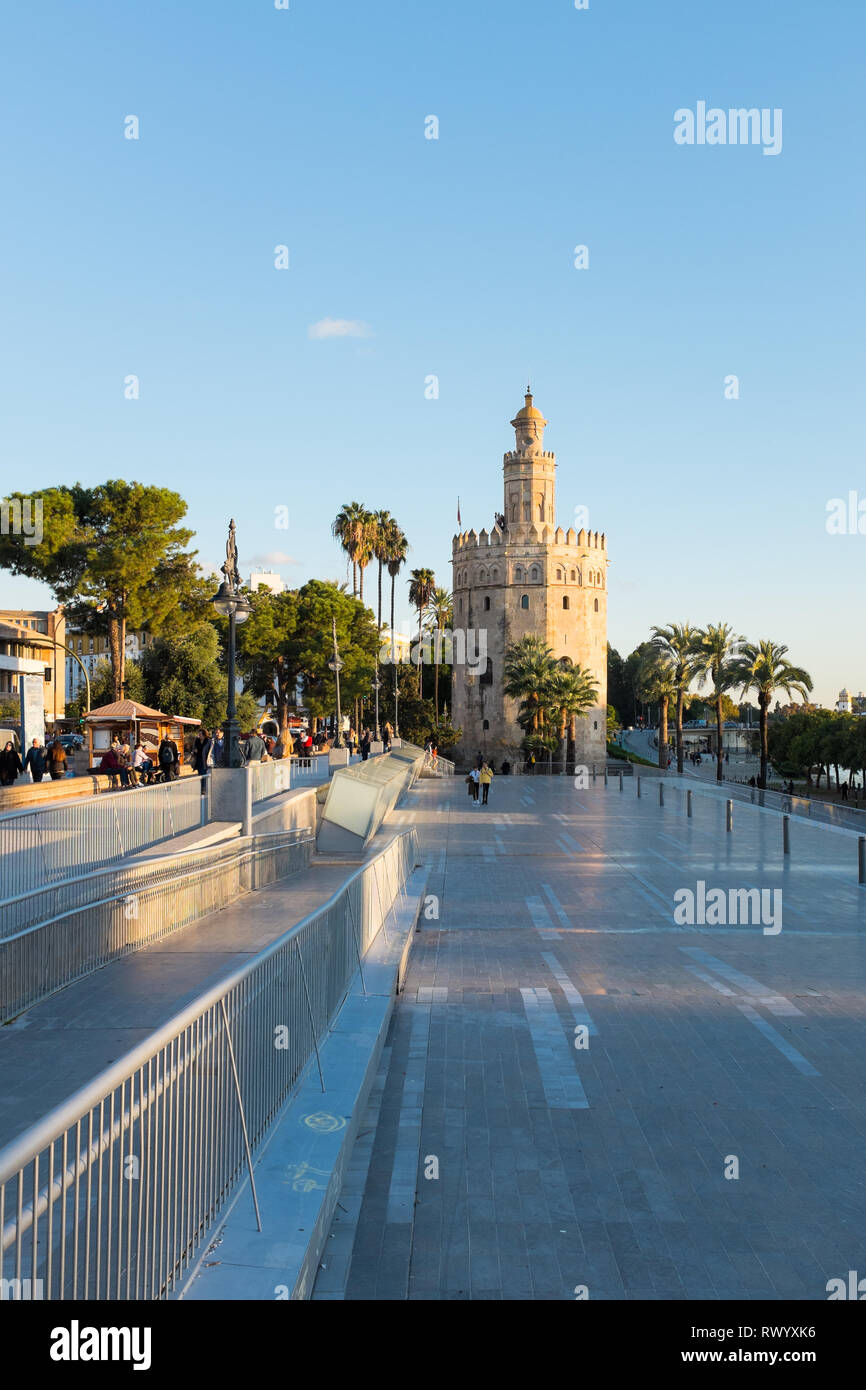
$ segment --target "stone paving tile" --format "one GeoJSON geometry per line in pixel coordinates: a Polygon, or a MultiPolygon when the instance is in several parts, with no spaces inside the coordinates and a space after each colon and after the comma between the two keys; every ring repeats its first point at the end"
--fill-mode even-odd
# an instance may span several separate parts
{"type": "MultiPolygon", "coordinates": [[[[824,1299],[826,1279],[866,1265],[862,1156],[866,1134],[866,1085],[861,1064],[866,968],[856,932],[866,929],[866,894],[858,891],[851,838],[796,825],[797,857],[782,866],[778,818],[737,805],[734,836],[725,837],[722,806],[698,796],[691,821],[672,791],[665,807],[612,786],[575,793],[568,779],[496,779],[490,816],[470,812],[457,784],[421,783],[395,818],[417,825],[441,913],[417,934],[404,993],[395,1010],[375,1132],[351,1172],[364,1197],[350,1212],[355,1240],[339,1247],[347,1298],[570,1300],[586,1284],[592,1299],[824,1299]],[[700,880],[724,887],[782,886],[786,911],[782,933],[771,937],[757,928],[680,928],[673,923],[673,893],[700,880]],[[522,990],[548,1000],[563,1046],[551,1030],[534,1043],[522,990]],[[741,1010],[746,1005],[819,1074],[806,1076],[741,1010]],[[394,1229],[386,1217],[394,1182],[413,1197],[411,1220],[394,1229]],[[586,1110],[551,1103],[580,1093],[554,1081],[569,1064],[589,1104],[586,1110]],[[413,1049],[413,1023],[420,1002],[430,1013],[423,1047],[413,1049]],[[588,1049],[574,1049],[575,1024],[592,1024],[588,1049]],[[428,1155],[439,1158],[439,1179],[423,1177],[428,1155]],[[724,1177],[729,1156],[739,1159],[739,1178],[724,1177]]],[[[337,1280],[321,1279],[323,1297],[337,1280]]]]}

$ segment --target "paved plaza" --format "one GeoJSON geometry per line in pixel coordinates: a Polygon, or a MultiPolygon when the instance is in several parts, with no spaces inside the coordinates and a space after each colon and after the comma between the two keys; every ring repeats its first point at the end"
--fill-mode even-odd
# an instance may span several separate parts
{"type": "Polygon", "coordinates": [[[862,1156],[866,1138],[866,1089],[861,1058],[866,987],[866,889],[857,886],[856,836],[791,819],[791,863],[783,865],[780,816],[737,804],[733,833],[725,834],[724,801],[696,791],[692,820],[670,782],[661,808],[656,783],[645,778],[640,800],[631,779],[578,791],[570,778],[498,778],[488,808],[472,806],[462,779],[420,783],[395,819],[416,824],[432,874],[408,973],[324,1253],[313,1297],[321,1299],[827,1299],[827,1280],[866,1270],[866,1202],[862,1156]],[[782,889],[782,926],[677,926],[674,893],[705,887],[782,889]]]}

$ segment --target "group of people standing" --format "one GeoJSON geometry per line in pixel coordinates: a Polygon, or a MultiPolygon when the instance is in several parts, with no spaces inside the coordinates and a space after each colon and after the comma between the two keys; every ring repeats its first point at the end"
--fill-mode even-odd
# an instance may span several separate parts
{"type": "Polygon", "coordinates": [[[34,782],[40,784],[47,772],[52,780],[57,780],[66,774],[67,754],[60,740],[56,739],[47,746],[43,746],[38,738],[34,738],[22,761],[21,757],[12,741],[8,740],[0,753],[0,786],[12,786],[17,778],[29,771],[34,782]]]}
{"type": "Polygon", "coordinates": [[[472,800],[474,805],[487,805],[491,786],[494,774],[490,763],[480,753],[475,763],[466,778],[468,793],[472,800]],[[479,790],[481,794],[481,799],[479,804],[479,790]]]}

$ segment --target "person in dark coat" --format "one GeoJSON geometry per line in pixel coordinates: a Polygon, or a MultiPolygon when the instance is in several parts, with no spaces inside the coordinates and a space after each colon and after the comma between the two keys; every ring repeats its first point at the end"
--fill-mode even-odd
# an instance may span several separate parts
{"type": "Polygon", "coordinates": [[[370,729],[365,729],[362,736],[359,747],[360,754],[363,762],[367,761],[370,755],[371,747],[370,729]]]}
{"type": "Polygon", "coordinates": [[[46,769],[45,758],[45,750],[40,744],[38,738],[34,738],[31,747],[27,752],[24,759],[24,768],[30,770],[34,783],[41,783],[46,769]]]}
{"type": "Polygon", "coordinates": [[[11,740],[6,743],[0,755],[0,785],[10,786],[23,771],[22,761],[11,740]]]}
{"type": "Polygon", "coordinates": [[[159,767],[164,781],[168,782],[177,778],[179,774],[179,755],[177,745],[174,740],[164,737],[159,744],[157,758],[159,767]]]}

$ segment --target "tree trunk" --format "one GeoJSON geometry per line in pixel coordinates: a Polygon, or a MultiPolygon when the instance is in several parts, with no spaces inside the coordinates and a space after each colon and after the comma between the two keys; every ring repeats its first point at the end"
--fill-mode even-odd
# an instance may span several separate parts
{"type": "Polygon", "coordinates": [[[683,711],[685,691],[681,688],[677,691],[676,714],[676,749],[678,774],[682,775],[684,768],[683,729],[683,711]]]}
{"type": "Polygon", "coordinates": [[[560,736],[560,755],[562,764],[561,771],[561,775],[565,775],[566,771],[567,753],[567,712],[563,710],[561,719],[560,736]]]}
{"type": "Polygon", "coordinates": [[[113,681],[113,701],[120,701],[123,697],[124,662],[123,658],[122,620],[109,615],[107,623],[109,647],[113,681]]]}
{"type": "Polygon", "coordinates": [[[721,783],[723,780],[723,750],[722,746],[723,734],[722,699],[720,694],[716,702],[717,736],[717,782],[721,783]]]}
{"type": "Polygon", "coordinates": [[[659,706],[658,764],[659,768],[667,768],[668,752],[667,748],[668,738],[668,697],[662,697],[659,706]]]}
{"type": "Polygon", "coordinates": [[[439,645],[438,630],[435,638],[436,646],[434,653],[434,692],[435,714],[436,725],[438,726],[439,720],[439,704],[438,700],[439,656],[439,645]]]}
{"type": "Polygon", "coordinates": [[[766,784],[768,757],[768,730],[767,703],[762,701],[759,704],[760,732],[760,779],[759,784],[761,788],[766,789],[766,784]]]}
{"type": "Polygon", "coordinates": [[[418,660],[418,691],[419,699],[422,698],[422,683],[423,661],[422,636],[423,612],[423,605],[418,604],[419,620],[418,660]]]}

